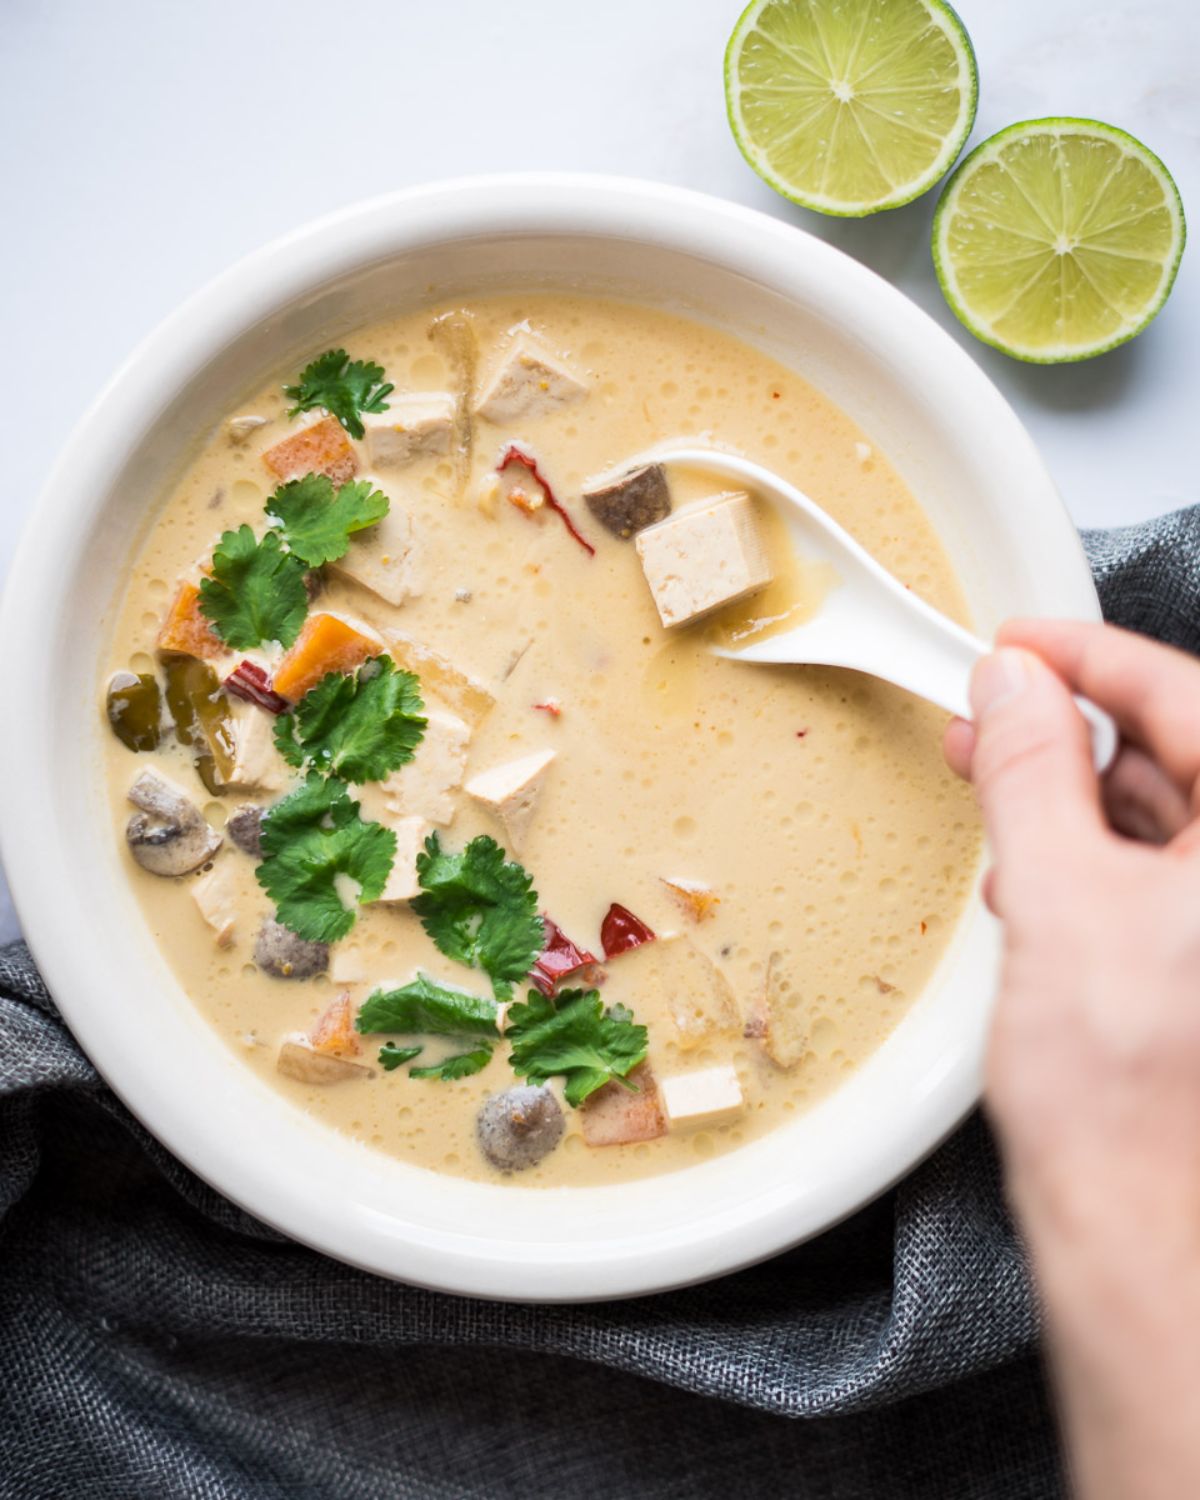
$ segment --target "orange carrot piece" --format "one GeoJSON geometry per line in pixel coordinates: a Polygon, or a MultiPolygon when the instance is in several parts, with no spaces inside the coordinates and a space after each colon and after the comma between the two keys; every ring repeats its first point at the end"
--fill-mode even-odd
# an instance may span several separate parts
{"type": "Polygon", "coordinates": [[[309,1033],[309,1041],[314,1051],[342,1057],[357,1055],[361,1048],[354,1031],[353,1012],[349,991],[340,994],[317,1019],[309,1033]]]}
{"type": "Polygon", "coordinates": [[[296,641],[275,670],[273,684],[274,691],[294,703],[329,672],[351,672],[369,657],[379,654],[384,648],[382,640],[373,634],[367,635],[339,617],[331,614],[319,613],[308,617],[296,641]]]}
{"type": "Polygon", "coordinates": [[[159,632],[157,644],[159,650],[210,659],[223,654],[226,649],[199,608],[200,592],[197,584],[186,581],[181,584],[159,632]]]}
{"type": "Polygon", "coordinates": [[[358,469],[357,455],[343,428],[334,417],[328,417],[297,432],[266,450],[262,455],[264,463],[282,480],[289,480],[310,473],[326,474],[335,484],[343,484],[353,478],[358,469]]]}

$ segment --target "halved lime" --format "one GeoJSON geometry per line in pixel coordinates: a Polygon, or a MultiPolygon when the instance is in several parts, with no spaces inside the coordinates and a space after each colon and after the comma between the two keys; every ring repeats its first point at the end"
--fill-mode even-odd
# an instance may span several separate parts
{"type": "Polygon", "coordinates": [[[1115,127],[1084,119],[1043,119],[1016,124],[989,138],[964,160],[941,194],[933,226],[933,255],[939,281],[951,309],[974,335],[1015,358],[1038,364],[1084,360],[1131,339],[1148,325],[1165,302],[1173,284],[1187,234],[1179,192],[1163,163],[1139,141],[1115,127]]]}
{"type": "Polygon", "coordinates": [[[860,216],[900,206],[927,190],[951,167],[971,130],[977,102],[977,76],[972,46],[959,18],[944,0],[752,0],[737,23],[725,55],[725,87],[731,129],[745,158],[770,186],[796,203],[835,216],[860,216]]]}

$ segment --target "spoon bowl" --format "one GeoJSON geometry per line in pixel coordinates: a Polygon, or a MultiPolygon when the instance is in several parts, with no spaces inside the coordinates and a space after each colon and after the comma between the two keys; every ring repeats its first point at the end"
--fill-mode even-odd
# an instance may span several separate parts
{"type": "MultiPolygon", "coordinates": [[[[628,469],[650,463],[684,466],[734,480],[776,504],[799,555],[809,564],[821,565],[832,581],[815,612],[799,623],[738,648],[713,644],[715,655],[750,663],[823,665],[865,672],[894,684],[961,717],[970,719],[969,681],[976,662],[991,651],[991,646],[921,599],[886,570],[809,496],[760,464],[725,450],[671,443],[631,459],[628,469]]],[[[1107,769],[1115,756],[1119,734],[1111,717],[1088,700],[1077,696],[1076,702],[1090,729],[1094,764],[1099,773],[1107,769]]]]}

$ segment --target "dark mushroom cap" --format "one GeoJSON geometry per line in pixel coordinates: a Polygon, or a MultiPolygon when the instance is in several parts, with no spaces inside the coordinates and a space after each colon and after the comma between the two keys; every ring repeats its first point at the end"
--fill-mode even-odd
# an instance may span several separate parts
{"type": "Polygon", "coordinates": [[[563,1113],[555,1095],[545,1086],[518,1085],[504,1092],[487,1098],[481,1106],[477,1118],[477,1137],[482,1153],[492,1165],[503,1171],[520,1171],[536,1165],[557,1145],[564,1132],[563,1113]]]}
{"type": "Polygon", "coordinates": [[[627,539],[640,530],[666,518],[671,513],[671,499],[664,468],[661,464],[651,464],[627,473],[615,482],[602,488],[584,491],[583,498],[594,517],[609,531],[620,538],[627,539]]]}
{"type": "Polygon", "coordinates": [[[254,961],[264,972],[281,979],[303,980],[325,972],[329,961],[329,948],[327,944],[304,940],[274,918],[265,918],[256,939],[254,951],[254,961]]]}
{"type": "Polygon", "coordinates": [[[254,804],[243,804],[234,810],[226,820],[225,830],[232,843],[243,852],[257,859],[262,859],[261,824],[266,809],[254,804]]]}

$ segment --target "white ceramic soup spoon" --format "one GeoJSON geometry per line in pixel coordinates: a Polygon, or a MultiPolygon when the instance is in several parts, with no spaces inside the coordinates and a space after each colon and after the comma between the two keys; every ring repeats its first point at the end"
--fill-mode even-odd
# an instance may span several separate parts
{"type": "MultiPolygon", "coordinates": [[[[967,719],[971,717],[968,688],[972,668],[992,647],[929,605],[894,578],[811,498],[759,464],[729,452],[671,443],[657,448],[622,466],[624,472],[647,464],[678,465],[726,477],[777,503],[803,561],[826,565],[835,581],[810,619],[736,649],[714,645],[715,654],[750,663],[826,665],[856,670],[884,679],[967,719]]],[[[1101,773],[1111,764],[1119,735],[1111,717],[1085,698],[1075,699],[1091,730],[1093,761],[1101,773]]]]}

